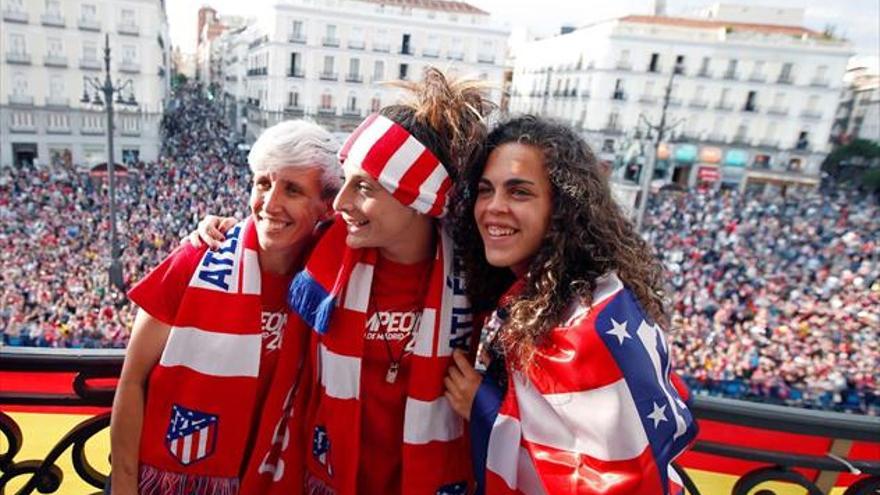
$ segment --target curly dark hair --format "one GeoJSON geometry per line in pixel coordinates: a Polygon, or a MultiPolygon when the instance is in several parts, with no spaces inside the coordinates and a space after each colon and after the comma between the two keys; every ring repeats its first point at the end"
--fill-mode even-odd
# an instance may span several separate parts
{"type": "Polygon", "coordinates": [[[462,200],[456,204],[452,230],[462,254],[469,294],[476,307],[485,310],[494,305],[514,279],[510,269],[489,266],[474,216],[477,187],[489,156],[493,150],[506,143],[520,143],[536,147],[542,153],[553,192],[553,211],[545,238],[524,275],[524,288],[509,304],[509,315],[500,339],[506,355],[514,365],[526,368],[536,349],[544,343],[547,333],[561,322],[565,311],[575,297],[590,305],[599,277],[612,271],[633,291],[650,317],[663,326],[669,324],[664,302],[662,266],[614,200],[606,176],[600,169],[594,154],[584,140],[566,125],[529,115],[514,118],[498,125],[489,135],[479,158],[466,171],[457,193],[462,200]]]}

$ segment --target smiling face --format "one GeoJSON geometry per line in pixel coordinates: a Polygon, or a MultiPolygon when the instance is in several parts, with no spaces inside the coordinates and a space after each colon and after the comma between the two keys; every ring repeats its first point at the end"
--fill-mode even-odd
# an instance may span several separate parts
{"type": "Polygon", "coordinates": [[[260,247],[262,252],[279,252],[289,250],[297,245],[310,239],[316,223],[328,215],[329,205],[321,196],[322,191],[321,172],[320,168],[306,168],[288,167],[271,172],[256,172],[254,176],[249,205],[255,222],[260,247]]]}
{"type": "Polygon", "coordinates": [[[507,267],[519,276],[525,273],[531,260],[538,251],[549,227],[553,204],[553,193],[541,151],[533,146],[517,143],[507,143],[497,147],[489,156],[478,186],[474,215],[484,245],[486,258],[490,264],[496,267],[507,267]]]}
{"type": "Polygon", "coordinates": [[[378,248],[383,251],[397,251],[401,247],[414,242],[413,235],[423,230],[422,224],[426,217],[415,210],[399,202],[374,179],[358,166],[347,165],[343,167],[345,180],[333,204],[334,209],[340,213],[347,226],[348,235],[345,242],[352,248],[378,248]]]}

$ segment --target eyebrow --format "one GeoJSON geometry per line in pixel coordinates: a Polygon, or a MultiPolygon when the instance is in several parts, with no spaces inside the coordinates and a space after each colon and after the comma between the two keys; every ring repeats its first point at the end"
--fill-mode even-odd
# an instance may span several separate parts
{"type": "MultiPolygon", "coordinates": [[[[518,178],[513,178],[506,181],[502,184],[507,187],[510,187],[522,185],[536,185],[536,183],[532,181],[526,179],[518,178]]],[[[484,177],[481,177],[480,182],[486,182],[491,184],[491,181],[484,177]]]]}

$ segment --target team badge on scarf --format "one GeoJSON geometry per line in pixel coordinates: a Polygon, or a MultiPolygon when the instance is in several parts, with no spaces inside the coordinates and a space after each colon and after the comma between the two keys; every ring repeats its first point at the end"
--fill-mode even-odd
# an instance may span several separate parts
{"type": "Polygon", "coordinates": [[[168,431],[166,437],[166,445],[171,455],[184,465],[189,465],[205,458],[213,454],[217,436],[217,431],[219,424],[219,416],[190,409],[174,404],[172,408],[168,431]]]}

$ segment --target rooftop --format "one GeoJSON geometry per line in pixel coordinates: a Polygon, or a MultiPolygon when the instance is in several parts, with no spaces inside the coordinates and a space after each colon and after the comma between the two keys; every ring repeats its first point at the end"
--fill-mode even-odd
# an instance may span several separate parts
{"type": "Polygon", "coordinates": [[[396,7],[406,7],[447,12],[455,13],[468,14],[488,15],[488,12],[482,10],[468,3],[459,1],[435,0],[362,0],[369,3],[385,5],[396,7]]]}
{"type": "Polygon", "coordinates": [[[820,38],[825,34],[798,26],[735,22],[719,20],[659,16],[631,15],[619,19],[623,22],[639,23],[699,29],[713,29],[724,28],[732,31],[751,32],[765,34],[778,34],[796,37],[820,38]]]}

